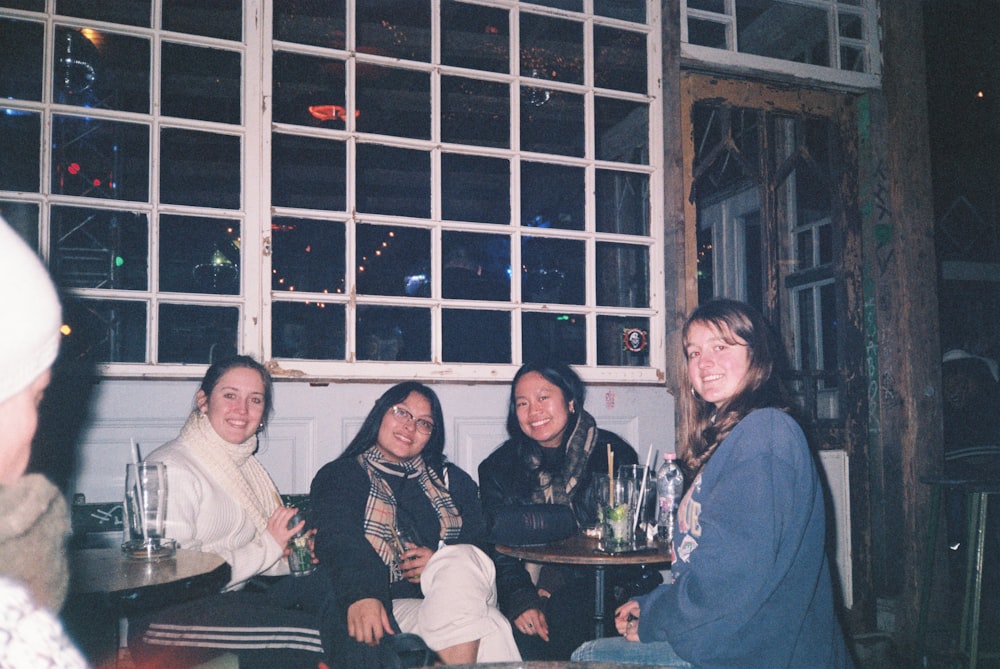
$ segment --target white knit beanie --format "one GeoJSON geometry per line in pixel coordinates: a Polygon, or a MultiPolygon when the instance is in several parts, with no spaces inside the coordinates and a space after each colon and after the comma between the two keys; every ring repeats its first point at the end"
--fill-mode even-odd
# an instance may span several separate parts
{"type": "Polygon", "coordinates": [[[47,271],[37,255],[0,216],[0,404],[28,386],[55,361],[60,342],[61,306],[55,289],[47,271]]]}

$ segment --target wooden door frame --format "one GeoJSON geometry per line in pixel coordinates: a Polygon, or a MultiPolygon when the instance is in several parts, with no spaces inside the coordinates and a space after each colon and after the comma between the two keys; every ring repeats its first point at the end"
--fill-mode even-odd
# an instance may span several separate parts
{"type": "MultiPolygon", "coordinates": [[[[833,122],[839,134],[842,163],[837,185],[842,205],[835,212],[836,264],[835,271],[839,326],[837,340],[839,359],[844,367],[841,419],[837,424],[829,423],[805,426],[813,447],[822,450],[843,449],[848,454],[850,466],[853,603],[851,617],[859,622],[873,610],[870,562],[870,505],[868,465],[868,377],[866,370],[861,252],[862,230],[858,193],[858,140],[855,116],[855,96],[845,93],[782,86],[750,80],[681,72],[679,79],[680,141],[682,161],[683,191],[685,302],[689,307],[697,303],[697,211],[691,198],[695,152],[692,108],[698,102],[712,102],[793,116],[823,117],[833,122]]],[[[772,279],[765,292],[766,315],[777,324],[785,317],[785,288],[772,279]]],[[[765,257],[772,263],[778,263],[780,245],[770,241],[777,232],[775,221],[763,221],[765,257]]],[[[774,192],[768,188],[761,188],[762,212],[773,206],[774,192]]]]}

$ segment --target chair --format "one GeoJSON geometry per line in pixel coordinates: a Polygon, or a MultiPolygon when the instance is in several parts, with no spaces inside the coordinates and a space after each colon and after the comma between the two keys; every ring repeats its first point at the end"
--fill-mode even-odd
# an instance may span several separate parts
{"type": "Polygon", "coordinates": [[[936,551],[936,542],[941,509],[945,491],[954,491],[965,495],[967,519],[967,558],[961,624],[956,654],[966,660],[968,669],[975,669],[980,658],[1000,658],[1000,652],[981,653],[979,649],[981,602],[987,514],[989,495],[1000,494],[1000,479],[921,478],[922,482],[932,486],[928,541],[925,552],[918,624],[918,649],[921,660],[926,662],[927,652],[926,645],[930,597],[936,551]]]}

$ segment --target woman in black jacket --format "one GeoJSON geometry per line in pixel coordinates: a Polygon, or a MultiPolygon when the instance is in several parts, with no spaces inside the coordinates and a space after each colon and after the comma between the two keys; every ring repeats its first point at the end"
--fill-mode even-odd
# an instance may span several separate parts
{"type": "MultiPolygon", "coordinates": [[[[507,426],[510,438],[479,465],[480,495],[494,536],[501,526],[509,531],[525,514],[521,513],[527,505],[554,505],[549,509],[533,506],[533,513],[543,512],[549,520],[565,518],[565,508],[570,509],[577,528],[595,525],[598,519],[592,474],[607,472],[607,449],[610,444],[616,465],[637,464],[636,452],[616,434],[597,428],[593,417],[583,409],[585,392],[582,381],[568,366],[558,363],[538,362],[522,365],[512,381],[507,426]]],[[[492,551],[497,570],[497,586],[501,611],[512,621],[516,641],[525,660],[566,660],[577,646],[591,636],[594,578],[590,570],[569,566],[530,564],[492,551]]],[[[530,542],[529,528],[525,528],[524,544],[530,542]]]]}
{"type": "Polygon", "coordinates": [[[377,666],[377,648],[387,635],[406,632],[419,634],[446,664],[520,660],[508,622],[496,608],[495,569],[487,555],[476,546],[485,540],[485,525],[475,483],[467,473],[447,462],[444,453],[444,419],[438,398],[430,388],[414,381],[394,385],[378,399],[358,433],[341,456],[323,467],[313,479],[310,496],[315,527],[315,552],[332,583],[336,602],[324,617],[324,641],[334,668],[355,669],[377,666]]]}

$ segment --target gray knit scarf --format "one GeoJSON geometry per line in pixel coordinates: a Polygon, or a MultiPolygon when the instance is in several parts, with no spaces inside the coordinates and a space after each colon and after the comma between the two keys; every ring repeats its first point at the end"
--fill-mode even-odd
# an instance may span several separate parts
{"type": "Polygon", "coordinates": [[[29,590],[37,604],[57,613],[60,609],[67,593],[69,576],[66,543],[70,529],[69,510],[62,493],[41,474],[28,474],[9,486],[0,486],[0,574],[20,582],[29,590]]]}
{"type": "Polygon", "coordinates": [[[565,455],[561,469],[557,472],[550,472],[542,467],[542,447],[533,442],[529,443],[526,454],[527,465],[536,480],[532,494],[532,502],[568,505],[572,506],[572,494],[584,473],[597,440],[598,432],[595,421],[589,413],[582,411],[566,443],[565,455]]]}

